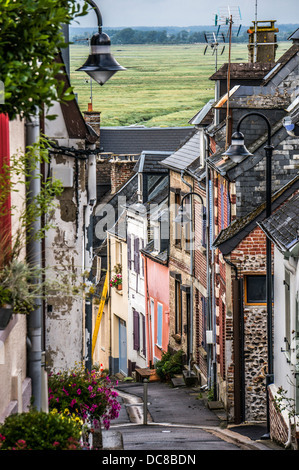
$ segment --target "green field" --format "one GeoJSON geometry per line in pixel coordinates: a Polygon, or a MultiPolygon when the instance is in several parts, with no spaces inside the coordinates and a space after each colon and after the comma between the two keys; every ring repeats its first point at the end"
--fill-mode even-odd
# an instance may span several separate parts
{"type": "MultiPolygon", "coordinates": [[[[188,122],[204,105],[208,100],[214,97],[214,82],[208,79],[215,72],[215,58],[209,49],[205,56],[203,53],[205,45],[201,44],[190,45],[138,45],[111,46],[112,53],[119,63],[128,70],[116,73],[103,87],[94,82],[92,88],[93,110],[101,112],[101,126],[121,126],[137,124],[149,127],[176,126],[187,126],[188,122]]],[[[88,46],[80,45],[72,45],[70,49],[71,63],[71,83],[78,98],[78,102],[82,112],[87,110],[90,99],[90,81],[88,76],[83,72],[74,71],[85,62],[89,52],[88,46]]],[[[248,61],[247,44],[232,44],[231,58],[233,62],[248,61]]],[[[218,68],[224,63],[228,61],[228,46],[222,55],[218,55],[218,68]]],[[[290,43],[279,43],[277,58],[289,48],[290,43]]]]}

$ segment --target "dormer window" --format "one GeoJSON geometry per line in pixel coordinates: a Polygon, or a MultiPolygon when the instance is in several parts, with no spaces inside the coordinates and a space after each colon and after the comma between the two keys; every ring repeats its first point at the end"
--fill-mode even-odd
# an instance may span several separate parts
{"type": "Polygon", "coordinates": [[[155,220],[153,224],[154,232],[154,248],[155,252],[161,252],[165,250],[168,246],[169,238],[169,225],[168,210],[165,210],[161,213],[159,213],[155,220]]]}
{"type": "Polygon", "coordinates": [[[138,197],[138,201],[139,203],[143,203],[143,174],[142,172],[138,172],[138,191],[137,193],[138,197]]]}

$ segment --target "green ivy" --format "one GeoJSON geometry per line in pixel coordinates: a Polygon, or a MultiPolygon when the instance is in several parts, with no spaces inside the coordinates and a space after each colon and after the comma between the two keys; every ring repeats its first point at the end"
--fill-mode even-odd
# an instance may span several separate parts
{"type": "Polygon", "coordinates": [[[14,119],[18,115],[25,117],[35,114],[36,106],[42,110],[44,105],[47,110],[54,101],[64,101],[73,99],[74,95],[71,87],[63,91],[64,82],[57,80],[57,75],[62,73],[61,64],[54,61],[60,49],[67,47],[62,32],[61,25],[70,23],[74,18],[85,15],[89,4],[85,3],[82,8],[76,0],[0,0],[0,79],[4,85],[4,103],[0,105],[0,112],[7,113],[10,119],[14,119]]]}

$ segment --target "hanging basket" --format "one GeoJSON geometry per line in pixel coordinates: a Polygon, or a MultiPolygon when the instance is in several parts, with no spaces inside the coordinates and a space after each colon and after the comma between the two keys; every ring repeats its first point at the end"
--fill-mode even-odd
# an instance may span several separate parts
{"type": "Polygon", "coordinates": [[[0,308],[0,330],[4,330],[8,324],[12,316],[13,312],[13,310],[11,306],[3,306],[1,307],[0,308]]]}
{"type": "Polygon", "coordinates": [[[116,287],[117,287],[117,290],[122,290],[122,284],[118,284],[116,287]]]}

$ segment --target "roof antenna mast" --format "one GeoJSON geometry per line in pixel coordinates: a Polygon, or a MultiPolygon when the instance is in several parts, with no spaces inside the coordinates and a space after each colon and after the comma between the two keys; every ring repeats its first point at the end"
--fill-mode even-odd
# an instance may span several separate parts
{"type": "Polygon", "coordinates": [[[227,83],[227,102],[226,125],[226,150],[229,145],[229,136],[231,135],[230,128],[231,121],[230,118],[229,100],[230,94],[230,80],[231,58],[231,47],[233,31],[233,28],[237,28],[236,36],[238,36],[241,29],[241,13],[239,7],[229,7],[225,8],[220,8],[219,13],[215,18],[215,24],[218,25],[218,31],[224,27],[227,29],[227,34],[229,37],[229,55],[228,60],[227,83]]]}

